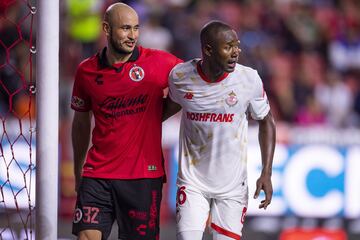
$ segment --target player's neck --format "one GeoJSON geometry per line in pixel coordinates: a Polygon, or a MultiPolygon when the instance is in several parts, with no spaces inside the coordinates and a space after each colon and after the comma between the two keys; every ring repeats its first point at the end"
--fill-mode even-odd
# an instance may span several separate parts
{"type": "Polygon", "coordinates": [[[223,77],[224,71],[222,70],[218,67],[213,64],[210,63],[212,62],[202,60],[200,63],[200,66],[203,73],[204,73],[208,80],[209,80],[212,82],[216,82],[222,75],[223,77]]]}
{"type": "Polygon", "coordinates": [[[119,53],[115,51],[109,47],[108,51],[106,53],[109,64],[112,65],[114,64],[127,62],[130,58],[132,54],[132,52],[130,53],[119,53]]]}

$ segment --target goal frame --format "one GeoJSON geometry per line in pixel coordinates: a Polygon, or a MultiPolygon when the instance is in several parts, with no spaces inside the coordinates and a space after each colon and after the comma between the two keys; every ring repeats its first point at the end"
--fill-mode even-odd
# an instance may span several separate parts
{"type": "Polygon", "coordinates": [[[36,216],[35,229],[35,239],[57,239],[58,227],[58,195],[59,175],[58,171],[59,159],[59,152],[58,148],[59,144],[59,71],[59,0],[37,0],[36,14],[37,18],[36,63],[36,122],[36,197],[35,212],[36,216]]]}

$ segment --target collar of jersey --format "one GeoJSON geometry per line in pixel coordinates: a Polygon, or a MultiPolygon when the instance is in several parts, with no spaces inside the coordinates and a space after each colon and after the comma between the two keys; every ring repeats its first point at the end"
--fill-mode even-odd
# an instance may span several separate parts
{"type": "MultiPolygon", "coordinates": [[[[118,64],[120,66],[114,65],[110,65],[107,59],[106,55],[107,47],[104,47],[100,53],[98,53],[98,57],[100,66],[102,68],[114,68],[117,70],[121,69],[124,63],[118,64]]],[[[139,51],[138,47],[135,47],[133,52],[132,53],[132,54],[127,62],[134,62],[138,59],[140,55],[140,51],[139,51]]]]}
{"type": "Polygon", "coordinates": [[[212,81],[208,78],[207,77],[203,72],[201,68],[201,64],[200,66],[201,61],[201,60],[197,62],[197,71],[201,78],[205,81],[211,83],[219,82],[225,79],[229,74],[230,73],[224,72],[224,74],[217,79],[215,80],[217,81],[212,81]]]}

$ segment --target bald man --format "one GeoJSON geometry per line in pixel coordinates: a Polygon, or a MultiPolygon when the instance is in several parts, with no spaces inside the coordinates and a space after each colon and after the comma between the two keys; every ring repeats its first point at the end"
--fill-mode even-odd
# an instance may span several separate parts
{"type": "Polygon", "coordinates": [[[76,183],[77,199],[73,222],[73,234],[77,235],[79,239],[108,239],[114,221],[117,221],[119,229],[118,238],[124,240],[152,240],[159,239],[159,215],[163,181],[165,176],[161,146],[161,124],[164,92],[166,92],[168,85],[167,81],[170,70],[182,60],[166,52],[151,49],[147,49],[137,45],[139,34],[139,23],[138,16],[134,9],[124,3],[117,3],[108,7],[104,15],[103,30],[107,38],[107,46],[95,55],[83,61],[78,67],[74,83],[71,106],[75,111],[72,127],[72,139],[74,158],[74,170],[76,183]],[[90,136],[92,115],[95,120],[95,125],[92,131],[92,144],[88,151],[90,136]]]}
{"type": "Polygon", "coordinates": [[[166,105],[169,110],[183,108],[180,132],[180,153],[177,183],[178,188],[176,209],[177,215],[177,240],[201,240],[209,216],[214,240],[222,240],[241,239],[243,225],[248,205],[248,186],[246,169],[247,153],[247,139],[248,117],[251,117],[259,122],[259,138],[263,168],[261,175],[257,181],[257,189],[253,197],[257,198],[262,189],[265,193],[265,199],[260,202],[259,207],[266,209],[271,202],[272,194],[271,172],[275,141],[275,124],[261,79],[255,70],[237,63],[240,52],[239,40],[235,31],[229,26],[223,22],[213,21],[204,26],[200,34],[202,50],[202,59],[196,59],[177,65],[169,75],[169,97],[166,105]]]}

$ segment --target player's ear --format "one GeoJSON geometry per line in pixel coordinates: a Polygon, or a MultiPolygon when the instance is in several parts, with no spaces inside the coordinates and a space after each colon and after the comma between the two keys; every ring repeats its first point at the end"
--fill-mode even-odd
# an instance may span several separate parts
{"type": "Polygon", "coordinates": [[[208,44],[207,43],[204,47],[204,52],[207,56],[211,56],[212,52],[212,47],[208,44]]]}
{"type": "Polygon", "coordinates": [[[108,22],[104,21],[103,20],[102,26],[104,33],[105,31],[106,36],[109,36],[110,34],[110,30],[111,32],[110,27],[110,26],[108,22]]]}

